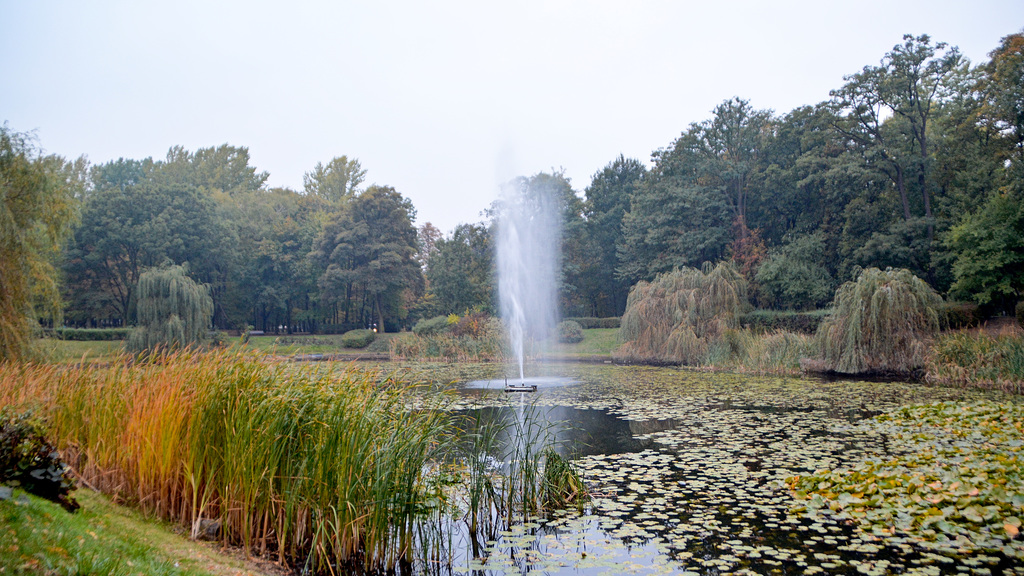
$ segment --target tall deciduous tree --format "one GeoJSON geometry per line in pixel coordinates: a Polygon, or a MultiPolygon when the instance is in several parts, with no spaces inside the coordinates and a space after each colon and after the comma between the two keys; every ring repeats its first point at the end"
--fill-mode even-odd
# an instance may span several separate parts
{"type": "Polygon", "coordinates": [[[629,209],[631,200],[648,171],[641,161],[620,156],[593,176],[591,183],[585,190],[585,200],[584,207],[587,257],[582,264],[580,292],[588,315],[603,317],[621,315],[624,310],[630,285],[615,276],[615,270],[619,268],[618,248],[622,243],[622,222],[625,214],[629,209]]]}
{"type": "Polygon", "coordinates": [[[358,193],[360,184],[364,181],[366,173],[356,158],[350,159],[345,155],[333,159],[325,165],[318,162],[312,171],[305,174],[303,180],[306,193],[332,203],[339,203],[352,198],[358,193]]]}
{"type": "Polygon", "coordinates": [[[182,180],[175,160],[168,163],[120,161],[98,167],[93,173],[94,188],[82,207],[82,223],[75,234],[75,246],[69,255],[68,272],[77,281],[101,292],[122,321],[129,322],[134,289],[144,268],[161,265],[165,260],[177,263],[189,262],[194,273],[207,282],[217,279],[230,243],[225,241],[227,232],[213,199],[206,189],[182,180]],[[106,178],[113,173],[113,181],[106,178]]]}
{"type": "Polygon", "coordinates": [[[77,187],[73,179],[74,166],[57,157],[41,157],[30,136],[11,131],[6,124],[0,127],[0,360],[21,358],[28,351],[32,325],[35,320],[34,300],[41,299],[54,314],[60,313],[60,301],[56,272],[53,261],[76,216],[75,196],[77,187]]]}
{"type": "Polygon", "coordinates": [[[437,241],[427,269],[427,277],[434,314],[460,314],[475,310],[493,311],[494,285],[493,250],[490,233],[484,226],[477,224],[463,224],[456,227],[450,236],[437,241]]]}
{"type": "Polygon", "coordinates": [[[423,293],[423,275],[415,258],[417,251],[417,235],[412,223],[416,215],[412,203],[391,187],[374,185],[355,197],[347,208],[326,223],[322,232],[314,243],[312,255],[324,271],[319,278],[321,297],[325,301],[344,299],[350,300],[354,288],[363,292],[369,307],[368,319],[372,319],[382,332],[388,319],[401,320],[407,312],[406,291],[416,294],[423,293]]]}

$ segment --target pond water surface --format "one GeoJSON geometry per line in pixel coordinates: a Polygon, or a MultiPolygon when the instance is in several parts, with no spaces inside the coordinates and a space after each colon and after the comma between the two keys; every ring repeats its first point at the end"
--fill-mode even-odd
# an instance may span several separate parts
{"type": "Polygon", "coordinates": [[[548,423],[562,453],[574,457],[594,498],[584,511],[559,512],[547,518],[529,519],[475,550],[463,535],[455,538],[450,568],[453,573],[492,574],[673,574],[696,575],[759,574],[1024,574],[1024,546],[1019,539],[996,547],[979,548],[917,540],[898,533],[868,533],[825,511],[809,511],[783,483],[789,477],[826,468],[845,469],[868,457],[890,457],[900,452],[887,435],[863,424],[873,416],[910,404],[986,398],[1018,401],[999,394],[906,383],[842,381],[700,373],[681,369],[580,364],[554,364],[534,368],[534,377],[552,378],[557,385],[541,385],[536,393],[505,393],[497,384],[503,366],[417,366],[411,375],[457,391],[452,410],[465,414],[485,414],[504,419],[521,417],[525,410],[548,423]]]}

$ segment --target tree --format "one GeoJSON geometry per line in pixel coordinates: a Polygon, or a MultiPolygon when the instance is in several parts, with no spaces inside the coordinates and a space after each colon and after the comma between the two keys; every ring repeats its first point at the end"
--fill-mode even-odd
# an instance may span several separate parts
{"type": "Polygon", "coordinates": [[[410,201],[391,187],[374,185],[354,198],[348,207],[329,220],[313,245],[312,258],[324,269],[318,280],[322,302],[345,300],[346,308],[351,306],[354,289],[362,292],[368,305],[366,318],[376,323],[381,331],[385,331],[385,320],[391,318],[401,320],[407,312],[406,290],[415,296],[423,292],[423,275],[415,258],[417,251],[417,235],[412,223],[415,217],[415,210],[410,201]]]}
{"type": "Polygon", "coordinates": [[[760,178],[753,177],[761,168],[763,151],[772,133],[772,116],[769,110],[754,110],[747,101],[735,98],[716,106],[713,119],[691,125],[669,148],[654,153],[655,167],[634,195],[629,212],[623,219],[623,236],[617,272],[619,278],[632,282],[641,279],[649,279],[678,267],[699,266],[704,262],[722,260],[732,241],[742,241],[749,235],[748,210],[752,197],[757,197],[760,178]]]}
{"type": "Polygon", "coordinates": [[[927,342],[939,329],[938,310],[943,300],[928,284],[905,269],[901,270],[869,268],[861,272],[856,281],[844,283],[835,293],[833,313],[819,326],[818,339],[822,352],[821,369],[846,374],[882,373],[907,374],[923,366],[927,355],[927,342]]]}
{"type": "Polygon", "coordinates": [[[449,237],[437,241],[427,269],[427,278],[435,314],[462,314],[474,310],[493,311],[494,288],[493,250],[490,233],[487,228],[479,224],[463,224],[456,227],[449,237]]]}
{"type": "Polygon", "coordinates": [[[77,215],[74,199],[77,186],[66,177],[75,169],[59,157],[41,157],[30,136],[12,131],[4,124],[0,129],[0,360],[22,358],[28,351],[32,328],[36,315],[34,301],[40,300],[55,317],[61,309],[56,270],[53,262],[77,215]]]}
{"type": "Polygon", "coordinates": [[[824,265],[825,249],[823,236],[819,233],[794,238],[781,248],[771,251],[756,273],[760,301],[774,308],[804,310],[813,309],[826,303],[832,294],[834,285],[831,276],[824,265]]]}
{"type": "Polygon", "coordinates": [[[587,302],[587,314],[594,316],[619,316],[624,311],[629,285],[616,276],[615,272],[619,267],[618,248],[622,243],[622,221],[630,206],[630,202],[647,173],[645,166],[637,159],[627,159],[622,155],[593,176],[591,183],[585,190],[584,208],[587,257],[581,271],[581,298],[587,302]]]}
{"type": "Polygon", "coordinates": [[[737,239],[743,239],[748,232],[748,208],[751,196],[756,192],[755,180],[751,177],[759,170],[766,141],[771,134],[773,118],[771,110],[756,110],[751,107],[749,101],[733,98],[718,105],[713,112],[713,118],[698,124],[693,124],[674,145],[680,153],[691,156],[694,162],[697,183],[722,194],[733,215],[737,239]]]}
{"type": "Polygon", "coordinates": [[[443,239],[443,235],[441,231],[430,222],[426,222],[417,229],[418,248],[416,259],[425,272],[429,270],[429,261],[437,254],[437,243],[443,239]]]}
{"type": "Polygon", "coordinates": [[[358,160],[354,158],[350,160],[345,155],[333,158],[326,166],[318,162],[312,171],[304,174],[303,181],[306,193],[328,202],[337,204],[352,198],[357,195],[359,186],[365,178],[366,170],[362,169],[358,160]]]}
{"type": "Polygon", "coordinates": [[[1000,160],[1008,160],[1017,164],[1024,163],[1024,82],[1020,79],[1024,78],[1024,31],[1004,37],[997,48],[990,53],[990,61],[984,68],[985,73],[980,86],[983,99],[982,116],[995,136],[1004,143],[1000,156],[1000,160]]]}
{"type": "Polygon", "coordinates": [[[723,259],[731,238],[729,209],[720,193],[697,184],[681,182],[666,172],[664,166],[656,165],[651,175],[631,201],[630,211],[623,217],[623,239],[617,255],[619,264],[615,274],[622,280],[631,283],[640,280],[649,280],[658,274],[668,272],[676,268],[700,266],[704,263],[723,259]]]}
{"type": "Polygon", "coordinates": [[[127,349],[138,352],[152,350],[158,347],[177,348],[198,345],[204,340],[206,332],[210,327],[213,310],[213,302],[209,294],[209,287],[198,283],[188,277],[186,266],[170,266],[145,270],[140,276],[137,288],[138,325],[128,338],[127,349]]]}
{"type": "Polygon", "coordinates": [[[990,305],[997,309],[1009,312],[1024,293],[1024,193],[1018,188],[993,195],[978,212],[965,218],[961,223],[953,228],[949,237],[949,243],[957,257],[952,266],[955,281],[950,291],[957,296],[969,298],[982,305],[990,305]]]}
{"type": "MultiPolygon", "coordinates": [[[[935,222],[933,210],[932,173],[934,169],[933,151],[930,145],[931,123],[941,108],[941,104],[953,94],[958,71],[962,73],[967,65],[957,49],[941,42],[933,44],[927,35],[916,37],[905,35],[903,44],[898,44],[884,56],[879,66],[867,66],[859,73],[844,77],[847,82],[841,89],[832,92],[832,103],[839,119],[835,128],[861,146],[866,162],[879,166],[892,182],[898,193],[904,221],[910,223],[915,217],[914,211],[924,218],[926,256],[920,259],[929,260],[935,235],[935,222]],[[912,205],[909,191],[910,179],[915,180],[920,203],[916,211],[912,205]]],[[[928,262],[929,277],[934,278],[934,270],[928,262]]]]}
{"type": "MultiPolygon", "coordinates": [[[[76,230],[74,247],[69,252],[66,269],[73,282],[99,292],[103,301],[111,306],[123,323],[129,322],[135,287],[144,268],[161,265],[166,259],[178,264],[189,262],[192,270],[198,277],[210,283],[222,277],[227,268],[228,251],[234,244],[228,241],[229,231],[210,192],[206,189],[182,180],[181,166],[172,161],[168,164],[145,161],[118,161],[97,167],[93,172],[94,188],[82,206],[82,225],[76,230]]],[[[173,148],[168,157],[176,155],[173,148]]]]}

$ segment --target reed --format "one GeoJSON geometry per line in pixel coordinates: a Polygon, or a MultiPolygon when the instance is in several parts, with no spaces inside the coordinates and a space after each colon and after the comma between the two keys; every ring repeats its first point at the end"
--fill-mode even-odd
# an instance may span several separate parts
{"type": "Polygon", "coordinates": [[[260,362],[250,355],[225,353],[164,352],[152,355],[146,363],[133,363],[124,358],[108,367],[86,366],[57,367],[7,363],[0,366],[0,404],[33,408],[48,419],[54,439],[86,482],[167,519],[195,528],[203,517],[220,520],[222,540],[259,553],[275,552],[283,562],[302,559],[312,571],[336,571],[357,561],[370,569],[391,569],[410,559],[416,514],[423,501],[423,471],[434,450],[449,437],[446,422],[437,412],[410,411],[408,390],[391,381],[379,386],[380,375],[363,373],[298,372],[260,362]]]}
{"type": "Polygon", "coordinates": [[[499,332],[488,332],[479,336],[465,335],[459,336],[448,333],[418,335],[414,333],[402,333],[390,340],[389,354],[392,361],[427,360],[439,360],[447,362],[480,362],[503,361],[505,357],[503,350],[503,338],[499,332]]]}
{"type": "Polygon", "coordinates": [[[1024,393],[1024,337],[1018,332],[990,335],[975,331],[961,331],[939,336],[933,346],[926,373],[927,380],[937,383],[986,388],[993,388],[1016,393],[1024,393]]]}

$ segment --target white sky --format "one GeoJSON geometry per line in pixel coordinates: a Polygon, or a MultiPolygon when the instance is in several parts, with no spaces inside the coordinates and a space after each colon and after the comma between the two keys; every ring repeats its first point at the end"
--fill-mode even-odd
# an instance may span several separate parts
{"type": "Polygon", "coordinates": [[[821,101],[849,74],[876,63],[908,32],[957,45],[975,64],[984,61],[1002,37],[1024,28],[1024,0],[1000,0],[720,2],[517,0],[317,2],[95,1],[0,0],[0,119],[17,131],[34,130],[45,151],[100,163],[120,157],[162,159],[173,144],[192,149],[226,143],[249,148],[253,166],[270,173],[269,185],[302,189],[302,176],[316,164],[344,154],[359,159],[370,183],[392,185],[416,204],[419,223],[430,221],[446,232],[461,222],[476,222],[497,194],[500,181],[562,167],[581,193],[593,175],[620,154],[648,161],[652,151],[670,144],[690,123],[706,119],[715,105],[735,95],[778,113],[821,101]]]}

